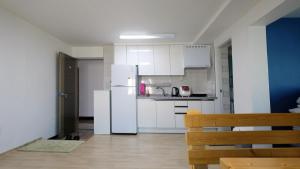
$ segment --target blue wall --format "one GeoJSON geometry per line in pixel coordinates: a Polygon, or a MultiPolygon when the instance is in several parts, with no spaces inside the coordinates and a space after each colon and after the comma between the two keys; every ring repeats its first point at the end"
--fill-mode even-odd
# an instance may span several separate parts
{"type": "Polygon", "coordinates": [[[300,95],[300,18],[283,18],[267,26],[267,42],[269,75],[270,95],[271,109],[272,113],[281,112],[288,112],[288,109],[296,107],[296,100],[300,95]]]}

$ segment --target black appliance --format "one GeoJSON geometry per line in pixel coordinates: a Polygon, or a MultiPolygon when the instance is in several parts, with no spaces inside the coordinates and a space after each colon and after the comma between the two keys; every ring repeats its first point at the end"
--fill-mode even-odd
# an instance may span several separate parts
{"type": "Polygon", "coordinates": [[[177,87],[173,87],[172,90],[171,94],[173,98],[174,97],[179,96],[179,89],[177,87]]]}
{"type": "Polygon", "coordinates": [[[207,94],[200,93],[202,94],[191,94],[190,98],[191,97],[207,97],[207,94]]]}

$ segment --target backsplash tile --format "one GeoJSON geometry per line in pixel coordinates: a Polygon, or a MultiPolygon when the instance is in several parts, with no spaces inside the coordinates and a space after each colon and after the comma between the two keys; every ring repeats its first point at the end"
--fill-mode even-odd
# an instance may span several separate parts
{"type": "Polygon", "coordinates": [[[206,93],[210,95],[215,96],[215,81],[210,79],[215,79],[213,78],[208,77],[208,69],[185,69],[185,75],[183,76],[140,76],[139,78],[139,82],[144,82],[150,94],[161,94],[161,90],[159,89],[155,89],[157,88],[150,85],[160,85],[165,86],[170,85],[167,87],[163,87],[168,94],[171,94],[171,88],[174,87],[178,87],[183,85],[187,85],[191,87],[192,93],[206,93]]]}

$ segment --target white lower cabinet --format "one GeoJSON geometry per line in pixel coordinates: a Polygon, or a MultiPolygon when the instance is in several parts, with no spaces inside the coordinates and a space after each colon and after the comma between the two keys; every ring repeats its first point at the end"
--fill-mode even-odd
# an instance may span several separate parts
{"type": "Polygon", "coordinates": [[[195,109],[201,111],[202,111],[202,101],[188,101],[188,108],[191,109],[195,109]]]}
{"type": "Polygon", "coordinates": [[[188,101],[188,108],[191,109],[195,109],[200,111],[201,113],[206,114],[213,114],[215,110],[214,107],[214,101],[188,101]]]}
{"type": "Polygon", "coordinates": [[[175,114],[175,127],[179,129],[184,129],[185,128],[184,123],[184,114],[175,114]]]}
{"type": "Polygon", "coordinates": [[[174,106],[175,122],[175,128],[178,129],[183,129],[185,128],[184,123],[184,116],[188,109],[188,101],[174,101],[174,106]]]}
{"type": "Polygon", "coordinates": [[[156,104],[154,100],[150,99],[138,99],[138,127],[141,128],[156,128],[156,120],[157,116],[156,115],[156,104]]]}
{"type": "Polygon", "coordinates": [[[184,133],[185,129],[184,122],[184,116],[188,109],[197,109],[205,114],[209,114],[214,113],[214,101],[199,101],[201,100],[195,101],[157,101],[150,99],[138,99],[137,104],[138,102],[138,127],[140,132],[161,133],[184,133]]]}
{"type": "Polygon", "coordinates": [[[157,127],[160,128],[175,128],[175,121],[174,106],[174,102],[172,101],[156,101],[157,119],[157,127]]]}
{"type": "Polygon", "coordinates": [[[215,113],[214,102],[215,101],[201,101],[202,103],[202,107],[201,112],[203,112],[205,114],[214,114],[215,113]]]}

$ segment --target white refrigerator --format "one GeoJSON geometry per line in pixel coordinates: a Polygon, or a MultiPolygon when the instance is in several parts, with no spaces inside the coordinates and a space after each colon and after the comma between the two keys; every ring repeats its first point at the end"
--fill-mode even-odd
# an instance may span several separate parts
{"type": "Polygon", "coordinates": [[[111,70],[111,125],[111,130],[113,134],[137,134],[137,113],[136,94],[137,90],[136,86],[137,78],[137,67],[129,65],[112,65],[111,70]]]}

